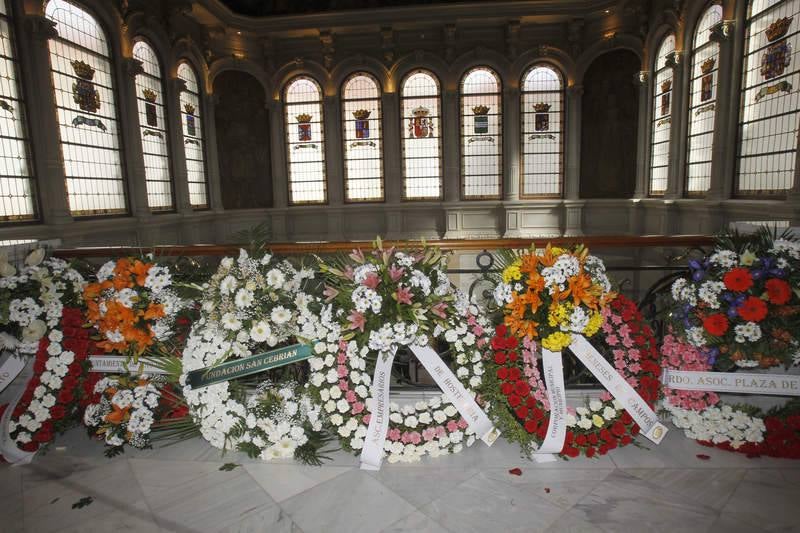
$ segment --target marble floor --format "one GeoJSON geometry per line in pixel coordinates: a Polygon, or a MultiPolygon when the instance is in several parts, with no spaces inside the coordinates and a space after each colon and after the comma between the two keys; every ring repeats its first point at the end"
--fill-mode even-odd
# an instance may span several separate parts
{"type": "Polygon", "coordinates": [[[797,506],[800,501],[800,461],[757,459],[700,447],[673,429],[659,447],[626,447],[598,460],[582,459],[536,464],[520,457],[516,447],[500,440],[490,449],[479,443],[459,454],[414,465],[385,464],[380,472],[359,471],[356,458],[337,451],[323,467],[305,467],[286,462],[259,462],[236,453],[222,457],[200,439],[161,449],[129,452],[110,460],[102,456],[102,448],[77,430],[62,437],[55,448],[25,467],[0,466],[0,532],[179,532],[232,531],[278,533],[391,532],[445,533],[480,532],[621,532],[678,531],[717,532],[800,531],[797,506]],[[510,475],[512,468],[521,468],[522,476],[510,475]],[[236,466],[229,470],[219,468],[228,463],[236,466]]]}

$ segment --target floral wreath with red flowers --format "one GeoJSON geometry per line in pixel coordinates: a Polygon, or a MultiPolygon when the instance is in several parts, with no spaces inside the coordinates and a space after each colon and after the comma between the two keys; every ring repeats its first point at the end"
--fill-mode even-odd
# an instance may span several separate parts
{"type": "MultiPolygon", "coordinates": [[[[534,452],[544,441],[549,421],[549,406],[544,383],[536,356],[537,345],[527,338],[522,341],[512,335],[505,324],[497,326],[491,342],[493,356],[487,361],[481,396],[492,405],[491,412],[497,426],[508,439],[519,443],[526,454],[534,452]]],[[[603,322],[600,333],[592,339],[593,346],[613,362],[614,367],[651,407],[657,399],[660,388],[660,367],[657,345],[652,329],[646,322],[634,302],[620,294],[602,310],[603,322]]],[[[582,407],[568,408],[566,440],[560,454],[562,458],[603,455],[612,449],[630,444],[640,431],[630,414],[604,390],[599,399],[592,400],[582,407]]]]}
{"type": "Polygon", "coordinates": [[[20,450],[32,454],[53,441],[56,435],[73,426],[82,415],[82,410],[88,403],[99,375],[90,373],[91,366],[88,357],[93,344],[89,338],[89,330],[82,327],[84,318],[81,309],[64,307],[58,328],[53,329],[41,340],[33,363],[33,374],[19,400],[13,408],[8,425],[8,434],[20,450]]]}
{"type": "MultiPolygon", "coordinates": [[[[800,365],[800,343],[795,333],[800,327],[800,244],[785,234],[777,237],[765,228],[751,236],[734,235],[720,239],[712,253],[706,259],[689,261],[689,276],[674,281],[671,290],[672,327],[675,335],[667,335],[661,347],[664,368],[685,371],[734,371],[739,369],[788,367],[800,365]]],[[[702,444],[754,456],[800,458],[800,399],[795,399],[767,411],[747,403],[725,404],[715,392],[665,389],[665,408],[670,412],[674,424],[702,444]]]]}

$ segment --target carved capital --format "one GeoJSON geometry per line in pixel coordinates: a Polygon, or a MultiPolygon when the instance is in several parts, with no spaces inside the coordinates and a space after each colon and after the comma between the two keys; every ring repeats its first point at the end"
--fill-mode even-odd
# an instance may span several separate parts
{"type": "Polygon", "coordinates": [[[583,95],[584,90],[583,85],[579,85],[570,85],[566,90],[567,95],[573,97],[579,97],[583,95]]]}
{"type": "Polygon", "coordinates": [[[324,64],[326,69],[330,70],[333,65],[335,52],[334,37],[330,30],[322,30],[319,36],[322,49],[324,64]]]}
{"type": "Polygon", "coordinates": [[[665,63],[666,66],[674,69],[681,64],[682,60],[682,52],[678,51],[674,51],[666,56],[665,63]]]}
{"type": "Polygon", "coordinates": [[[59,36],[56,23],[43,15],[27,15],[24,20],[24,25],[26,32],[33,36],[36,40],[47,40],[59,36]]]}
{"type": "Polygon", "coordinates": [[[133,77],[144,73],[143,62],[135,58],[123,58],[123,67],[125,71],[128,76],[133,77]]]}
{"type": "Polygon", "coordinates": [[[171,82],[176,93],[178,93],[182,92],[186,90],[186,83],[183,79],[179,78],[175,78],[171,80],[171,82]]]}
{"type": "Polygon", "coordinates": [[[646,85],[649,75],[649,71],[640,71],[635,73],[633,77],[633,83],[638,86],[646,85]]]}
{"type": "Polygon", "coordinates": [[[714,42],[721,43],[731,40],[735,27],[735,20],[723,20],[711,27],[709,31],[709,39],[714,42]]]}

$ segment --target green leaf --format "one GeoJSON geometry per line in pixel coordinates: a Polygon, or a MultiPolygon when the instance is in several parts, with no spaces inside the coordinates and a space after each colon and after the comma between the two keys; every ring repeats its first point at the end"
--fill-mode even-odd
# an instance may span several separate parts
{"type": "Polygon", "coordinates": [[[220,472],[221,471],[231,471],[238,467],[242,466],[241,464],[231,463],[226,463],[219,467],[220,472]]]}
{"type": "Polygon", "coordinates": [[[89,496],[87,496],[82,498],[75,503],[72,504],[72,509],[80,509],[89,505],[93,503],[93,497],[89,496]]]}

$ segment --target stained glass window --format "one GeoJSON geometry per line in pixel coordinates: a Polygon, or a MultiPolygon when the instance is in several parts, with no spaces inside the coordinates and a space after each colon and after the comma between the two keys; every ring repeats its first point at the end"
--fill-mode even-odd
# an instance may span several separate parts
{"type": "Polygon", "coordinates": [[[180,107],[184,148],[186,161],[190,203],[193,208],[199,209],[208,208],[208,190],[206,172],[204,141],[204,132],[202,120],[202,106],[200,101],[201,91],[195,71],[187,62],[182,62],[178,68],[178,77],[185,82],[185,87],[180,94],[180,107]]]}
{"type": "Polygon", "coordinates": [[[746,23],[746,36],[739,130],[739,152],[736,194],[742,196],[781,194],[793,186],[800,117],[800,60],[797,56],[800,45],[800,0],[753,0],[746,23]]]}
{"type": "Polygon", "coordinates": [[[138,40],[133,47],[133,57],[142,62],[144,72],[136,76],[135,82],[140,130],[146,177],[147,195],[149,207],[155,211],[173,209],[173,183],[169,155],[169,137],[165,104],[166,96],[162,79],[160,63],[152,47],[146,41],[138,40]]]}
{"type": "Polygon", "coordinates": [[[668,171],[670,155],[670,145],[672,116],[673,68],[667,65],[667,57],[675,51],[675,37],[673,33],[664,38],[658,50],[653,69],[653,88],[651,138],[650,174],[649,194],[653,196],[659,196],[665,193],[668,183],[668,171]]]}
{"type": "Polygon", "coordinates": [[[361,72],[352,74],[343,84],[342,97],[342,120],[344,151],[345,185],[345,197],[347,201],[381,201],[384,197],[382,158],[382,143],[380,85],[370,74],[361,72]]]}
{"type": "Polygon", "coordinates": [[[51,68],[70,211],[75,216],[123,213],[127,210],[121,150],[121,142],[114,86],[114,76],[106,34],[95,18],[81,7],[65,0],[50,0],[46,6],[46,16],[55,22],[58,36],[49,41],[51,68]]]}
{"type": "Polygon", "coordinates": [[[704,194],[710,187],[714,128],[718,79],[719,44],[710,39],[710,31],[713,26],[722,20],[722,6],[712,4],[700,17],[694,35],[689,82],[689,133],[687,151],[687,173],[686,194],[691,195],[704,194]]]}
{"type": "Polygon", "coordinates": [[[316,203],[325,203],[327,199],[325,164],[325,146],[322,98],[321,88],[315,80],[306,76],[299,76],[290,81],[286,86],[284,95],[285,109],[285,124],[287,140],[287,154],[289,185],[289,202],[293,204],[316,203]]]}
{"type": "Polygon", "coordinates": [[[476,67],[467,72],[462,79],[460,92],[461,98],[461,165],[462,191],[464,199],[500,199],[502,190],[502,117],[501,82],[496,73],[487,67],[476,67]]]}
{"type": "Polygon", "coordinates": [[[36,208],[26,120],[26,110],[18,79],[18,69],[11,29],[10,12],[4,1],[0,0],[0,222],[30,220],[36,218],[36,208]]]}
{"type": "Polygon", "coordinates": [[[563,174],[564,97],[563,77],[558,70],[550,66],[539,64],[530,68],[524,76],[521,85],[521,153],[522,157],[521,174],[521,197],[560,197],[562,192],[563,174]]]}
{"type": "Polygon", "coordinates": [[[401,133],[403,152],[403,167],[404,177],[403,198],[409,200],[442,199],[441,110],[440,86],[437,78],[432,73],[422,70],[417,70],[406,76],[401,86],[401,133]]]}

